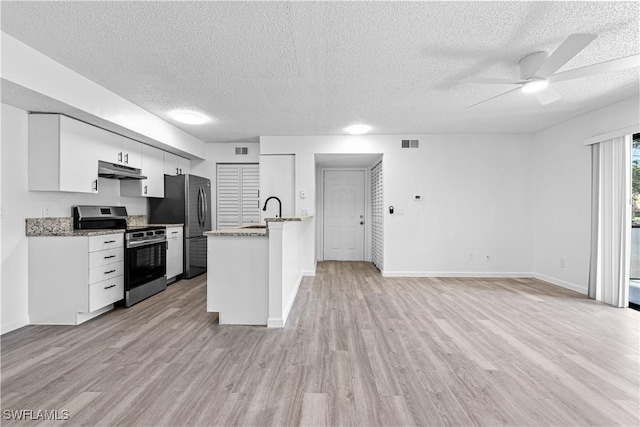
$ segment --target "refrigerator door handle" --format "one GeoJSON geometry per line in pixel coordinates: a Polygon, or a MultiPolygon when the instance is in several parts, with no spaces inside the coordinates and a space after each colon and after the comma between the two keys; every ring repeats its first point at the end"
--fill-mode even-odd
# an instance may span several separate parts
{"type": "Polygon", "coordinates": [[[203,212],[203,228],[205,228],[207,224],[208,208],[208,203],[206,191],[203,186],[203,212]]]}
{"type": "Polygon", "coordinates": [[[198,224],[201,228],[202,219],[201,218],[201,199],[202,195],[201,192],[201,188],[198,189],[197,209],[197,216],[198,224]]]}
{"type": "Polygon", "coordinates": [[[200,211],[200,225],[201,229],[204,229],[205,223],[205,197],[206,199],[204,188],[202,187],[201,186],[199,190],[201,195],[200,199],[200,203],[199,207],[200,211]]]}

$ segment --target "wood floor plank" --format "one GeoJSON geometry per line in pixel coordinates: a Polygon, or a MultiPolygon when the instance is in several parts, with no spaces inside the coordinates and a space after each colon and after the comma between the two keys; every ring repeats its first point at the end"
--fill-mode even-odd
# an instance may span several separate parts
{"type": "Polygon", "coordinates": [[[640,426],[640,317],[638,311],[615,308],[590,300],[579,294],[529,278],[385,278],[368,262],[318,262],[316,276],[303,279],[285,329],[218,325],[216,314],[206,313],[206,276],[177,282],[163,292],[127,309],[122,307],[79,326],[28,326],[1,336],[1,405],[3,410],[69,410],[70,420],[3,420],[3,425],[236,426],[254,425],[371,426],[448,425],[640,426]]]}

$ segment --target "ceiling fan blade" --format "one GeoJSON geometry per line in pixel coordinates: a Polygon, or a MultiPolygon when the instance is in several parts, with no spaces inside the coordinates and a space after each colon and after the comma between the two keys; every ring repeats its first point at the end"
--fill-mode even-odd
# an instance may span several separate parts
{"type": "Polygon", "coordinates": [[[564,65],[596,38],[597,36],[593,34],[572,34],[562,43],[540,67],[535,73],[535,76],[545,78],[550,76],[564,65]]]}
{"type": "Polygon", "coordinates": [[[561,98],[560,94],[551,86],[549,86],[540,92],[536,92],[532,94],[542,105],[546,105],[556,101],[561,98]]]}
{"type": "Polygon", "coordinates": [[[640,54],[630,56],[616,59],[575,69],[555,74],[547,78],[551,82],[555,82],[584,77],[592,75],[636,67],[640,67],[640,54]]]}
{"type": "Polygon", "coordinates": [[[526,81],[512,79],[496,78],[490,78],[479,77],[475,78],[469,78],[461,80],[461,83],[480,84],[524,84],[526,81]]]}
{"type": "Polygon", "coordinates": [[[520,87],[516,87],[516,88],[510,90],[484,100],[468,106],[464,108],[467,109],[468,109],[478,105],[494,99],[501,96],[505,95],[509,93],[520,89],[520,87]]]}

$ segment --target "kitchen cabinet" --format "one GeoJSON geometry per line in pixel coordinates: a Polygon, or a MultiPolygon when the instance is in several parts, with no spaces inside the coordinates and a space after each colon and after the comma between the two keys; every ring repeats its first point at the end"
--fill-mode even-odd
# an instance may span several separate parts
{"type": "Polygon", "coordinates": [[[90,236],[51,236],[29,237],[29,316],[31,324],[79,324],[112,309],[114,303],[124,298],[124,233],[90,236]]]}
{"type": "Polygon", "coordinates": [[[148,178],[141,180],[121,180],[121,196],[128,196],[157,197],[161,198],[164,197],[164,152],[156,148],[143,144],[141,152],[142,156],[141,166],[142,174],[148,178]]]}
{"type": "Polygon", "coordinates": [[[164,175],[185,175],[190,173],[190,160],[176,155],[168,152],[164,152],[164,175]]]}
{"type": "Polygon", "coordinates": [[[183,273],[184,236],[183,231],[183,227],[166,227],[167,245],[167,257],[166,276],[168,281],[171,281],[175,279],[183,273]]]}
{"type": "Polygon", "coordinates": [[[108,131],[103,131],[105,134],[101,142],[94,147],[98,153],[98,159],[103,161],[135,168],[141,169],[142,159],[142,144],[137,141],[125,137],[108,131]]]}
{"type": "Polygon", "coordinates": [[[57,114],[30,114],[28,120],[28,188],[32,191],[58,191],[88,193],[98,193],[98,159],[95,145],[105,143],[105,131],[82,122],[57,114]]]}

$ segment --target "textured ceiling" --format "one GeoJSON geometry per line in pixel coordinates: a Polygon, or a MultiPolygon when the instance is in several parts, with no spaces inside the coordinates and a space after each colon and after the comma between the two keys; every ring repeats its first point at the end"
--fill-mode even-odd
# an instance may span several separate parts
{"type": "Polygon", "coordinates": [[[526,54],[540,50],[553,51],[569,34],[581,32],[595,33],[599,37],[559,71],[566,70],[639,53],[639,6],[637,2],[133,2],[1,2],[1,30],[114,92],[178,126],[205,142],[253,140],[261,135],[309,135],[342,134],[345,126],[354,122],[369,122],[375,134],[530,132],[546,128],[583,113],[638,93],[638,68],[554,84],[562,99],[545,107],[518,91],[465,111],[467,106],[512,88],[503,86],[459,84],[466,77],[518,77],[517,61],[526,54]],[[204,127],[173,123],[166,112],[175,108],[197,108],[215,119],[204,127]]]}

